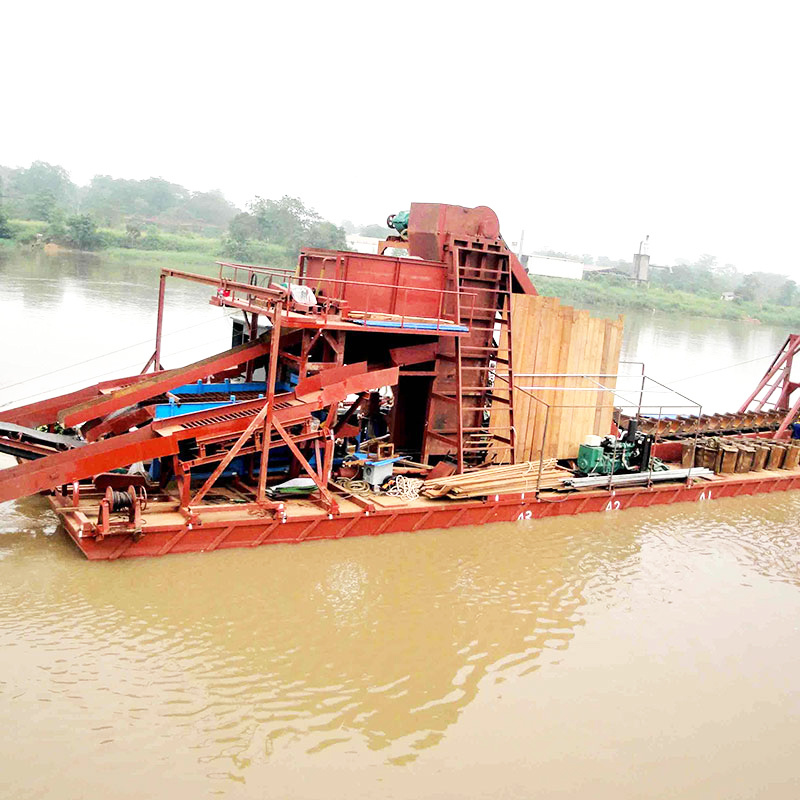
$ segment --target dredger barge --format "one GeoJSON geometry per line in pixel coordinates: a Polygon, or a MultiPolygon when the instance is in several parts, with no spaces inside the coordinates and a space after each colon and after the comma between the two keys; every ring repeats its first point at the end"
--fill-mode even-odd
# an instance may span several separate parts
{"type": "Polygon", "coordinates": [[[43,492],[69,535],[88,559],[111,559],[416,531],[705,500],[800,488],[799,449],[790,438],[800,407],[790,373],[800,337],[791,335],[755,390],[734,414],[704,415],[698,404],[645,375],[643,365],[619,362],[623,321],[597,319],[538,295],[526,271],[500,235],[498,218],[491,209],[418,203],[389,221],[398,233],[381,242],[379,255],[306,248],[295,271],[221,262],[214,278],[167,268],[161,271],[154,351],[142,372],[0,413],[0,451],[16,456],[18,464],[0,472],[0,502],[43,492]],[[160,358],[166,282],[177,279],[208,285],[212,304],[237,313],[230,350],[182,367],[165,369],[160,358]]]}

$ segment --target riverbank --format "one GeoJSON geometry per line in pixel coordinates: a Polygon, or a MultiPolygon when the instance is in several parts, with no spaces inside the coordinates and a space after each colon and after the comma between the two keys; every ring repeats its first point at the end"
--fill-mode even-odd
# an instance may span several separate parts
{"type": "Polygon", "coordinates": [[[584,309],[595,308],[644,311],[658,311],[682,315],[776,325],[800,326],[800,308],[740,301],[725,301],[714,297],[642,285],[614,285],[595,280],[575,280],[533,275],[532,280],[540,294],[547,296],[557,296],[565,304],[584,309]]]}
{"type": "MultiPolygon", "coordinates": [[[[644,285],[616,285],[598,280],[575,280],[533,275],[532,280],[541,295],[559,297],[563,303],[579,308],[625,311],[655,311],[686,316],[795,327],[800,327],[800,307],[740,301],[724,301],[717,297],[644,285]]],[[[124,244],[124,233],[111,229],[99,229],[110,245],[92,253],[103,255],[111,263],[137,267],[165,267],[201,269],[205,271],[215,268],[215,261],[226,259],[222,238],[154,232],[135,242],[124,244]]],[[[10,252],[16,249],[45,248],[68,252],[68,248],[57,245],[40,245],[32,235],[44,223],[25,223],[28,241],[0,239],[0,251],[10,252]]],[[[284,247],[262,244],[259,258],[241,259],[248,263],[288,265],[289,260],[284,247]]]]}
{"type": "Polygon", "coordinates": [[[101,256],[109,262],[122,265],[137,267],[173,267],[177,269],[186,267],[201,268],[212,266],[224,257],[217,251],[210,251],[206,248],[191,250],[149,250],[120,247],[111,247],[98,251],[83,251],[50,244],[42,245],[21,244],[12,240],[2,239],[0,243],[0,251],[10,255],[16,252],[25,253],[41,253],[46,256],[51,255],[71,253],[101,256]]]}
{"type": "Polygon", "coordinates": [[[7,252],[32,250],[46,253],[67,252],[102,254],[111,262],[140,267],[154,266],[191,267],[195,268],[213,266],[217,260],[226,260],[253,264],[289,266],[297,261],[284,246],[263,242],[250,242],[239,245],[237,255],[232,255],[223,236],[202,235],[198,233],[174,233],[153,227],[135,231],[110,228],[97,228],[93,235],[96,246],[83,249],[62,238],[52,236],[46,222],[14,219],[9,222],[13,239],[0,239],[0,251],[7,252]]]}

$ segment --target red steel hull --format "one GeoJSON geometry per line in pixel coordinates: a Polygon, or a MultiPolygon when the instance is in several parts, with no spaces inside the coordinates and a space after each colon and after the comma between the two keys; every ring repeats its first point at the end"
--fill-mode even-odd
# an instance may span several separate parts
{"type": "MultiPolygon", "coordinates": [[[[171,553],[206,552],[237,547],[254,547],[264,544],[293,543],[477,525],[649,507],[800,489],[800,471],[783,474],[769,473],[762,477],[727,478],[693,485],[678,484],[607,491],[578,492],[558,498],[537,500],[533,495],[512,494],[471,501],[440,501],[404,507],[382,508],[373,512],[346,512],[334,517],[320,513],[292,515],[286,521],[248,516],[216,522],[207,521],[198,526],[148,525],[142,538],[135,542],[130,535],[109,536],[101,540],[81,535],[70,515],[64,515],[64,528],[89,560],[111,560],[122,557],[155,556],[171,553]]],[[[51,498],[54,508],[63,508],[63,500],[57,495],[51,498]]]]}

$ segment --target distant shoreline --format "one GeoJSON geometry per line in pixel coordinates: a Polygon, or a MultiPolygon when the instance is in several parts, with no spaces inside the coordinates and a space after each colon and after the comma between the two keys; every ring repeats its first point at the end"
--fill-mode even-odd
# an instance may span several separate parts
{"type": "MultiPolygon", "coordinates": [[[[660,312],[694,317],[735,321],[752,324],[765,324],[800,328],[800,308],[773,304],[722,300],[717,297],[649,286],[611,285],[594,280],[578,280],[532,275],[531,279],[539,293],[546,296],[556,296],[565,304],[584,309],[612,309],[621,311],[660,312]]],[[[214,268],[215,262],[224,258],[221,252],[221,240],[208,237],[180,237],[173,235],[172,247],[163,249],[112,246],[92,251],[73,250],[57,245],[55,252],[88,253],[118,263],[141,267],[184,266],[207,270],[214,268]]],[[[40,249],[36,246],[15,240],[2,239],[0,245],[4,251],[40,249]]],[[[43,244],[41,250],[51,246],[43,244]]]]}
{"type": "Polygon", "coordinates": [[[681,315],[733,321],[755,324],[759,323],[800,328],[800,308],[766,303],[721,300],[717,297],[642,285],[608,285],[595,280],[578,280],[531,275],[534,285],[539,293],[546,296],[557,296],[563,303],[579,308],[589,309],[598,308],[649,312],[656,311],[681,315]]]}

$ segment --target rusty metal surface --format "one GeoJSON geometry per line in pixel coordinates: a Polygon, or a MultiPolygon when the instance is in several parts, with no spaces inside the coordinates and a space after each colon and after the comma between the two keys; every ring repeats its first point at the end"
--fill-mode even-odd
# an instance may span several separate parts
{"type": "Polygon", "coordinates": [[[454,241],[480,239],[509,253],[510,265],[515,284],[515,290],[525,294],[538,294],[525,269],[501,237],[498,217],[492,209],[486,206],[472,208],[436,203],[411,203],[408,237],[410,255],[432,260],[447,261],[449,249],[454,241]]]}
{"type": "MultiPolygon", "coordinates": [[[[0,502],[29,495],[140,461],[177,454],[182,441],[205,437],[235,437],[248,427],[251,421],[264,407],[266,400],[256,400],[156,421],[136,431],[102,440],[73,451],[62,452],[0,471],[0,502]]],[[[397,380],[397,369],[368,371],[365,363],[345,368],[346,374],[330,374],[325,376],[319,389],[312,389],[304,399],[292,393],[276,396],[272,418],[286,426],[308,419],[312,411],[323,409],[328,403],[342,399],[351,393],[369,389],[386,381],[397,380]]]]}
{"type": "MultiPolygon", "coordinates": [[[[779,430],[786,415],[786,410],[768,410],[706,415],[693,415],[670,417],[654,417],[643,415],[638,417],[639,429],[643,432],[666,438],[688,436],[698,434],[716,434],[740,432],[769,432],[779,430]]],[[[626,415],[619,415],[620,428],[625,429],[633,418],[626,415]]]]}
{"type": "MultiPolygon", "coordinates": [[[[522,494],[496,496],[485,501],[442,501],[434,503],[344,513],[334,517],[318,512],[276,519],[255,518],[243,511],[240,517],[192,527],[188,524],[144,526],[144,536],[136,542],[129,536],[109,537],[101,541],[83,535],[81,524],[77,514],[64,514],[65,529],[89,560],[111,560],[122,557],[153,556],[174,553],[202,552],[239,547],[255,547],[263,544],[296,543],[356,536],[366,536],[502,522],[516,522],[558,516],[572,516],[585,513],[613,513],[628,509],[682,503],[715,501],[726,498],[800,489],[800,470],[781,475],[766,472],[761,479],[735,478],[701,482],[688,488],[685,484],[661,485],[650,488],[622,488],[610,493],[605,491],[575,492],[564,498],[540,499],[522,494]]],[[[55,508],[65,508],[64,498],[56,497],[50,499],[55,508]]]]}
{"type": "Polygon", "coordinates": [[[183,367],[144,376],[141,380],[107,395],[100,396],[59,411],[57,418],[62,425],[69,427],[104,416],[110,413],[161,394],[183,384],[204,378],[216,371],[241,364],[266,352],[268,344],[268,338],[261,337],[256,341],[242,345],[183,367]]]}

